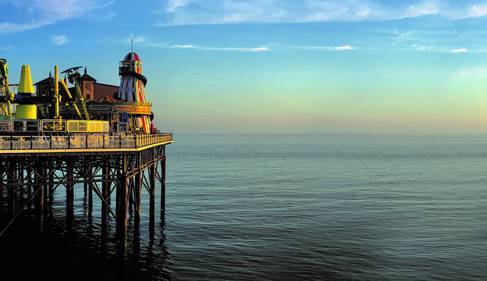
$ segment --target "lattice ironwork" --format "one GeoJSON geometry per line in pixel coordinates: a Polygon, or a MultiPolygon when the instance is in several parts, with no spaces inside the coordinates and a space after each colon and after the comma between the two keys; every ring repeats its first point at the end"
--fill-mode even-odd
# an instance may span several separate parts
{"type": "Polygon", "coordinates": [[[140,143],[148,146],[141,150],[129,152],[102,152],[70,153],[68,149],[63,153],[52,154],[34,153],[0,155],[0,200],[8,200],[8,210],[12,217],[21,211],[35,206],[41,215],[46,213],[46,205],[53,203],[53,193],[66,191],[66,210],[72,210],[75,191],[76,188],[83,188],[85,197],[88,201],[89,212],[91,213],[94,203],[101,204],[102,217],[115,219],[117,223],[117,230],[121,235],[126,236],[129,209],[133,210],[135,224],[140,221],[141,192],[143,187],[148,191],[149,197],[150,224],[153,226],[155,207],[155,181],[159,180],[161,188],[161,213],[165,208],[165,143],[149,145],[152,139],[139,139],[140,143]],[[110,201],[113,196],[116,200],[115,205],[110,201]]]}

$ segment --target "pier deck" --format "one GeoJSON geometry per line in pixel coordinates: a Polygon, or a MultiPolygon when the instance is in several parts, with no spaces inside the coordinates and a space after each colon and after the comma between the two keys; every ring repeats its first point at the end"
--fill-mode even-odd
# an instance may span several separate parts
{"type": "Polygon", "coordinates": [[[71,153],[103,153],[126,152],[138,152],[153,147],[172,143],[173,138],[172,134],[166,133],[165,134],[145,135],[122,135],[114,136],[106,134],[78,134],[70,136],[0,136],[0,155],[19,154],[48,154],[71,153]]]}
{"type": "Polygon", "coordinates": [[[100,204],[102,221],[106,221],[112,217],[116,219],[118,235],[126,237],[129,211],[133,216],[136,230],[140,221],[141,194],[145,188],[149,196],[149,227],[153,229],[154,223],[156,180],[160,182],[160,201],[161,219],[164,219],[165,203],[166,156],[165,147],[173,141],[172,134],[144,135],[120,135],[114,136],[103,134],[70,135],[68,136],[0,136],[0,200],[8,200],[8,211],[10,216],[14,217],[20,212],[27,209],[33,204],[38,211],[41,225],[47,215],[47,209],[53,201],[53,194],[62,190],[66,191],[66,216],[73,216],[74,188],[83,188],[88,210],[91,216],[94,204],[100,204]],[[115,209],[112,209],[111,199],[116,199],[115,209]]]}

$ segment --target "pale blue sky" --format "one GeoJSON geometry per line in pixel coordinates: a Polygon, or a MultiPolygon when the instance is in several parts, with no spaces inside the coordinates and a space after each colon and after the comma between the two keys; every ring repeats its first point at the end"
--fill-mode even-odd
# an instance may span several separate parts
{"type": "Polygon", "coordinates": [[[487,126],[487,1],[435,1],[345,0],[341,1],[309,0],[182,0],[160,1],[96,0],[0,0],[0,9],[4,15],[0,21],[0,57],[8,58],[13,81],[18,79],[21,64],[31,63],[34,80],[45,78],[56,62],[62,68],[86,64],[89,72],[101,82],[118,84],[117,62],[129,51],[131,39],[144,63],[144,74],[149,78],[148,97],[153,101],[157,124],[161,129],[179,132],[230,132],[363,133],[483,132],[487,126]]]}

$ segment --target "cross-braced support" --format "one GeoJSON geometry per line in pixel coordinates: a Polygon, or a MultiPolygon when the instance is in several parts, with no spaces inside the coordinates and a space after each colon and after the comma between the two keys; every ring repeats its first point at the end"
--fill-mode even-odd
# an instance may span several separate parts
{"type": "Polygon", "coordinates": [[[142,200],[141,195],[145,188],[149,196],[149,221],[150,232],[153,233],[154,223],[156,184],[158,179],[161,187],[161,215],[165,211],[165,144],[151,146],[134,152],[90,153],[59,153],[0,155],[0,200],[8,200],[8,209],[11,216],[28,209],[33,201],[42,222],[47,214],[48,207],[53,201],[54,192],[66,191],[66,212],[67,220],[72,220],[76,188],[83,188],[85,201],[87,203],[88,213],[91,217],[94,204],[100,204],[101,216],[104,222],[111,218],[116,219],[118,232],[122,237],[126,237],[129,212],[129,206],[132,206],[135,226],[139,225],[142,200]],[[115,209],[112,208],[111,198],[116,197],[115,209]]]}

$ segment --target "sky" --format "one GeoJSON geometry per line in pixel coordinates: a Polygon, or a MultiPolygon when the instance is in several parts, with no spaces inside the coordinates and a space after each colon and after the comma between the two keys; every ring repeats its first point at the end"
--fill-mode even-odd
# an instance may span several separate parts
{"type": "Polygon", "coordinates": [[[131,40],[143,61],[144,75],[148,78],[147,95],[153,106],[157,128],[178,133],[259,133],[324,134],[347,133],[385,134],[420,133],[487,133],[487,1],[421,0],[404,1],[380,0],[159,0],[149,1],[111,0],[0,0],[0,56],[9,60],[11,82],[17,82],[22,64],[30,64],[34,80],[44,79],[57,63],[61,69],[79,65],[86,66],[89,73],[102,83],[119,84],[118,63],[130,49],[131,40]]]}

